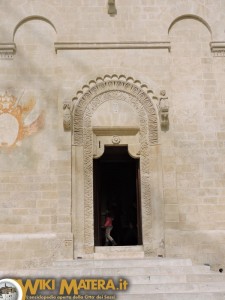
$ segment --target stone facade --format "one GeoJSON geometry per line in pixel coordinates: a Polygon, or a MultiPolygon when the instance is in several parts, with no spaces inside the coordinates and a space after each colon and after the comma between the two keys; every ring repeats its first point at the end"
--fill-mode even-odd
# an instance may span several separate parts
{"type": "Polygon", "coordinates": [[[196,262],[224,266],[225,212],[225,168],[223,164],[225,157],[225,101],[224,97],[225,87],[225,32],[225,1],[221,0],[116,0],[113,12],[109,8],[107,0],[1,0],[0,5],[1,26],[0,53],[1,82],[0,88],[0,213],[1,269],[33,268],[50,264],[54,260],[90,256],[94,254],[93,235],[92,157],[101,155],[95,148],[95,143],[100,140],[104,144],[116,144],[115,136],[119,136],[122,143],[127,144],[131,154],[140,158],[142,215],[144,237],[143,248],[146,256],[156,256],[159,252],[168,257],[192,258],[196,262]],[[114,107],[118,106],[117,114],[112,113],[114,107]]]}

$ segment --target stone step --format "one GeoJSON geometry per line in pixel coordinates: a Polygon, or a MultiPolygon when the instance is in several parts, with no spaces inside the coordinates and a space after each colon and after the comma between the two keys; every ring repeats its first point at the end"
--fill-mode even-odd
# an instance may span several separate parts
{"type": "Polygon", "coordinates": [[[170,283],[186,283],[186,275],[180,274],[178,275],[152,275],[148,276],[144,275],[140,276],[127,276],[126,278],[130,284],[152,284],[156,284],[161,283],[159,284],[170,283]]]}
{"type": "Polygon", "coordinates": [[[132,267],[120,267],[109,268],[103,267],[95,268],[84,268],[80,266],[75,268],[61,267],[34,269],[14,271],[10,272],[11,275],[22,276],[44,276],[43,275],[50,277],[63,277],[61,276],[69,277],[97,277],[101,276],[110,277],[121,277],[136,276],[169,275],[167,276],[190,274],[206,274],[211,272],[208,266],[160,266],[132,267]]]}
{"type": "Polygon", "coordinates": [[[128,294],[157,294],[164,293],[162,294],[181,293],[210,293],[217,292],[224,293],[225,296],[225,282],[206,282],[204,283],[177,283],[155,284],[132,284],[126,292],[128,294]]]}
{"type": "Polygon", "coordinates": [[[191,283],[212,282],[223,282],[225,285],[225,275],[221,275],[221,274],[216,273],[212,275],[210,274],[188,274],[168,275],[161,275],[141,276],[130,276],[126,277],[130,284],[155,284],[162,283],[160,284],[169,283],[191,283]]]}
{"type": "Polygon", "coordinates": [[[209,274],[187,274],[186,277],[187,282],[191,283],[194,282],[224,282],[225,285],[225,274],[223,274],[216,272],[211,271],[211,273],[209,274]]]}
{"type": "Polygon", "coordinates": [[[143,246],[96,246],[95,248],[95,252],[98,253],[102,253],[117,252],[115,253],[122,252],[140,252],[144,251],[143,248],[143,246]]]}
{"type": "Polygon", "coordinates": [[[176,293],[170,294],[166,293],[162,294],[154,294],[148,295],[141,293],[139,294],[129,294],[129,297],[127,294],[123,294],[117,295],[116,299],[119,300],[224,300],[225,298],[225,293],[176,293]]]}
{"type": "Polygon", "coordinates": [[[143,258],[144,259],[139,259],[135,258],[137,259],[116,259],[98,260],[89,260],[83,259],[71,260],[57,261],[53,263],[54,268],[55,267],[62,268],[77,268],[81,267],[86,268],[104,268],[102,267],[110,268],[114,268],[121,267],[119,268],[128,267],[142,267],[165,266],[175,266],[173,267],[182,266],[192,266],[192,261],[189,259],[177,259],[157,258],[153,258],[149,259],[143,258]]]}
{"type": "MultiPolygon", "coordinates": [[[[36,269],[22,270],[18,270],[7,274],[0,272],[0,276],[2,275],[10,278],[21,277],[58,278],[93,278],[97,279],[104,278],[109,278],[118,281],[118,279],[126,279],[129,283],[129,287],[127,291],[119,292],[115,291],[116,298],[102,298],[105,299],[130,300],[142,299],[166,300],[225,300],[225,274],[211,271],[209,266],[201,265],[193,265],[190,259],[151,258],[150,258],[138,258],[134,259],[112,259],[92,260],[84,259],[57,261],[50,267],[36,269]]],[[[103,294],[96,291],[87,291],[88,295],[103,294]]],[[[107,254],[106,246],[105,248],[96,250],[107,254]]],[[[114,251],[112,248],[108,251],[114,251]]],[[[118,252],[122,252],[121,248],[118,252]]],[[[109,294],[113,294],[112,290],[109,294]]]]}
{"type": "Polygon", "coordinates": [[[134,252],[134,251],[129,253],[129,255],[125,252],[119,251],[121,252],[115,253],[117,252],[101,253],[94,253],[94,259],[106,259],[104,260],[111,259],[118,259],[118,258],[122,259],[122,258],[126,259],[128,256],[131,260],[131,258],[144,258],[144,252],[134,252]]]}
{"type": "Polygon", "coordinates": [[[143,246],[105,246],[103,247],[95,247],[94,259],[117,259],[122,258],[127,259],[144,258],[144,253],[143,246]]]}
{"type": "MultiPolygon", "coordinates": [[[[140,275],[162,275],[185,274],[194,274],[205,273],[210,272],[210,271],[209,267],[203,266],[180,266],[175,268],[174,266],[167,266],[141,267],[137,266],[139,267],[127,267],[117,268],[119,267],[111,268],[107,268],[79,269],[77,268],[73,270],[72,271],[67,268],[65,273],[68,272],[76,275],[77,276],[100,276],[98,275],[105,276],[127,276],[131,275],[135,276],[140,275]]],[[[56,268],[55,271],[57,273],[63,272],[63,268],[56,268]]]]}
{"type": "MultiPolygon", "coordinates": [[[[216,273],[214,274],[189,274],[167,275],[152,275],[148,276],[146,275],[142,275],[126,276],[126,278],[130,284],[134,285],[139,284],[159,284],[178,283],[176,284],[183,283],[190,283],[213,282],[223,282],[225,285],[225,275],[216,273]]],[[[44,274],[45,278],[47,274],[49,274],[51,278],[55,277],[55,273],[53,277],[53,272],[49,273],[49,271],[45,270],[40,271],[36,272],[32,271],[21,271],[16,274],[16,275],[20,276],[24,275],[30,277],[28,276],[35,275],[42,276],[44,274]]],[[[72,277],[76,277],[76,274],[72,273],[67,273],[72,277]]],[[[11,273],[6,276],[8,277],[12,277],[12,273],[11,273]]],[[[68,274],[64,273],[60,274],[64,276],[68,274]]],[[[0,272],[0,276],[1,274],[3,276],[2,272],[0,272]]],[[[4,277],[6,275],[5,271],[4,273],[4,277]]]]}
{"type": "MultiPolygon", "coordinates": [[[[126,291],[108,291],[109,294],[113,294],[120,295],[126,294],[128,299],[130,295],[141,294],[147,295],[158,294],[172,294],[187,293],[185,294],[194,293],[198,293],[196,294],[205,293],[224,293],[225,296],[225,286],[224,282],[219,282],[221,283],[191,283],[193,284],[188,283],[172,284],[173,283],[167,284],[156,284],[148,285],[146,284],[130,285],[126,291]]],[[[94,295],[105,294],[107,293],[104,291],[86,291],[81,290],[80,294],[94,295]]]]}

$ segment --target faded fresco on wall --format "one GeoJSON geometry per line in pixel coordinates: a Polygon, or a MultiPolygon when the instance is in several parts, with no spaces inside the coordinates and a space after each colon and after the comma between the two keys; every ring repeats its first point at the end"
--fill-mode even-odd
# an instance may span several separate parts
{"type": "Polygon", "coordinates": [[[38,102],[34,95],[29,92],[22,91],[20,94],[14,93],[8,90],[0,93],[0,148],[11,148],[15,146],[20,146],[24,138],[34,134],[41,129],[44,125],[44,115],[42,111],[38,108],[38,102]]]}

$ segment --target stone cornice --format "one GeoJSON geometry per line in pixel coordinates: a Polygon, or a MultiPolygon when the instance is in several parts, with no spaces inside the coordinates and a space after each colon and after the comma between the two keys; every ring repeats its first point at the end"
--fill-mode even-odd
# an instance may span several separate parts
{"type": "Polygon", "coordinates": [[[0,43],[0,59],[13,59],[14,55],[16,52],[16,44],[14,43],[0,43]]]}
{"type": "Polygon", "coordinates": [[[211,51],[213,54],[213,56],[225,56],[225,41],[212,41],[214,42],[210,42],[210,45],[211,51]]]}
{"type": "Polygon", "coordinates": [[[225,41],[212,41],[211,43],[210,41],[210,46],[212,51],[217,50],[223,49],[224,51],[225,47],[225,41]]]}
{"type": "Polygon", "coordinates": [[[165,49],[169,51],[170,51],[171,48],[169,40],[165,42],[95,42],[97,43],[91,42],[79,42],[75,43],[69,42],[56,42],[55,45],[55,49],[56,53],[60,50],[85,50],[106,49],[156,49],[165,49]]]}

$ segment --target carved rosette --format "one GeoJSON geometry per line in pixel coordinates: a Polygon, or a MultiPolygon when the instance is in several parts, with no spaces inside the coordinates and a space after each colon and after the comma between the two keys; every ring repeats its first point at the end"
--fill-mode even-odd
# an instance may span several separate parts
{"type": "MultiPolygon", "coordinates": [[[[146,91],[141,86],[125,80],[114,79],[101,82],[91,82],[92,86],[87,90],[81,96],[73,107],[73,142],[75,146],[83,146],[84,162],[84,213],[85,224],[84,233],[84,249],[86,249],[86,253],[90,252],[94,245],[93,210],[93,134],[91,124],[91,117],[100,105],[107,101],[115,100],[120,101],[124,101],[133,107],[139,117],[140,131],[140,156],[142,203],[143,210],[142,215],[145,223],[144,236],[150,246],[152,242],[152,220],[151,197],[151,187],[150,160],[149,155],[151,145],[158,144],[158,113],[156,108],[153,104],[152,98],[154,97],[151,91],[146,91]],[[149,97],[149,92],[153,96],[149,97]]],[[[113,143],[119,143],[118,137],[113,137],[113,143]]]]}
{"type": "Polygon", "coordinates": [[[120,142],[120,137],[118,136],[113,136],[112,139],[112,143],[115,144],[119,144],[120,142]]]}

